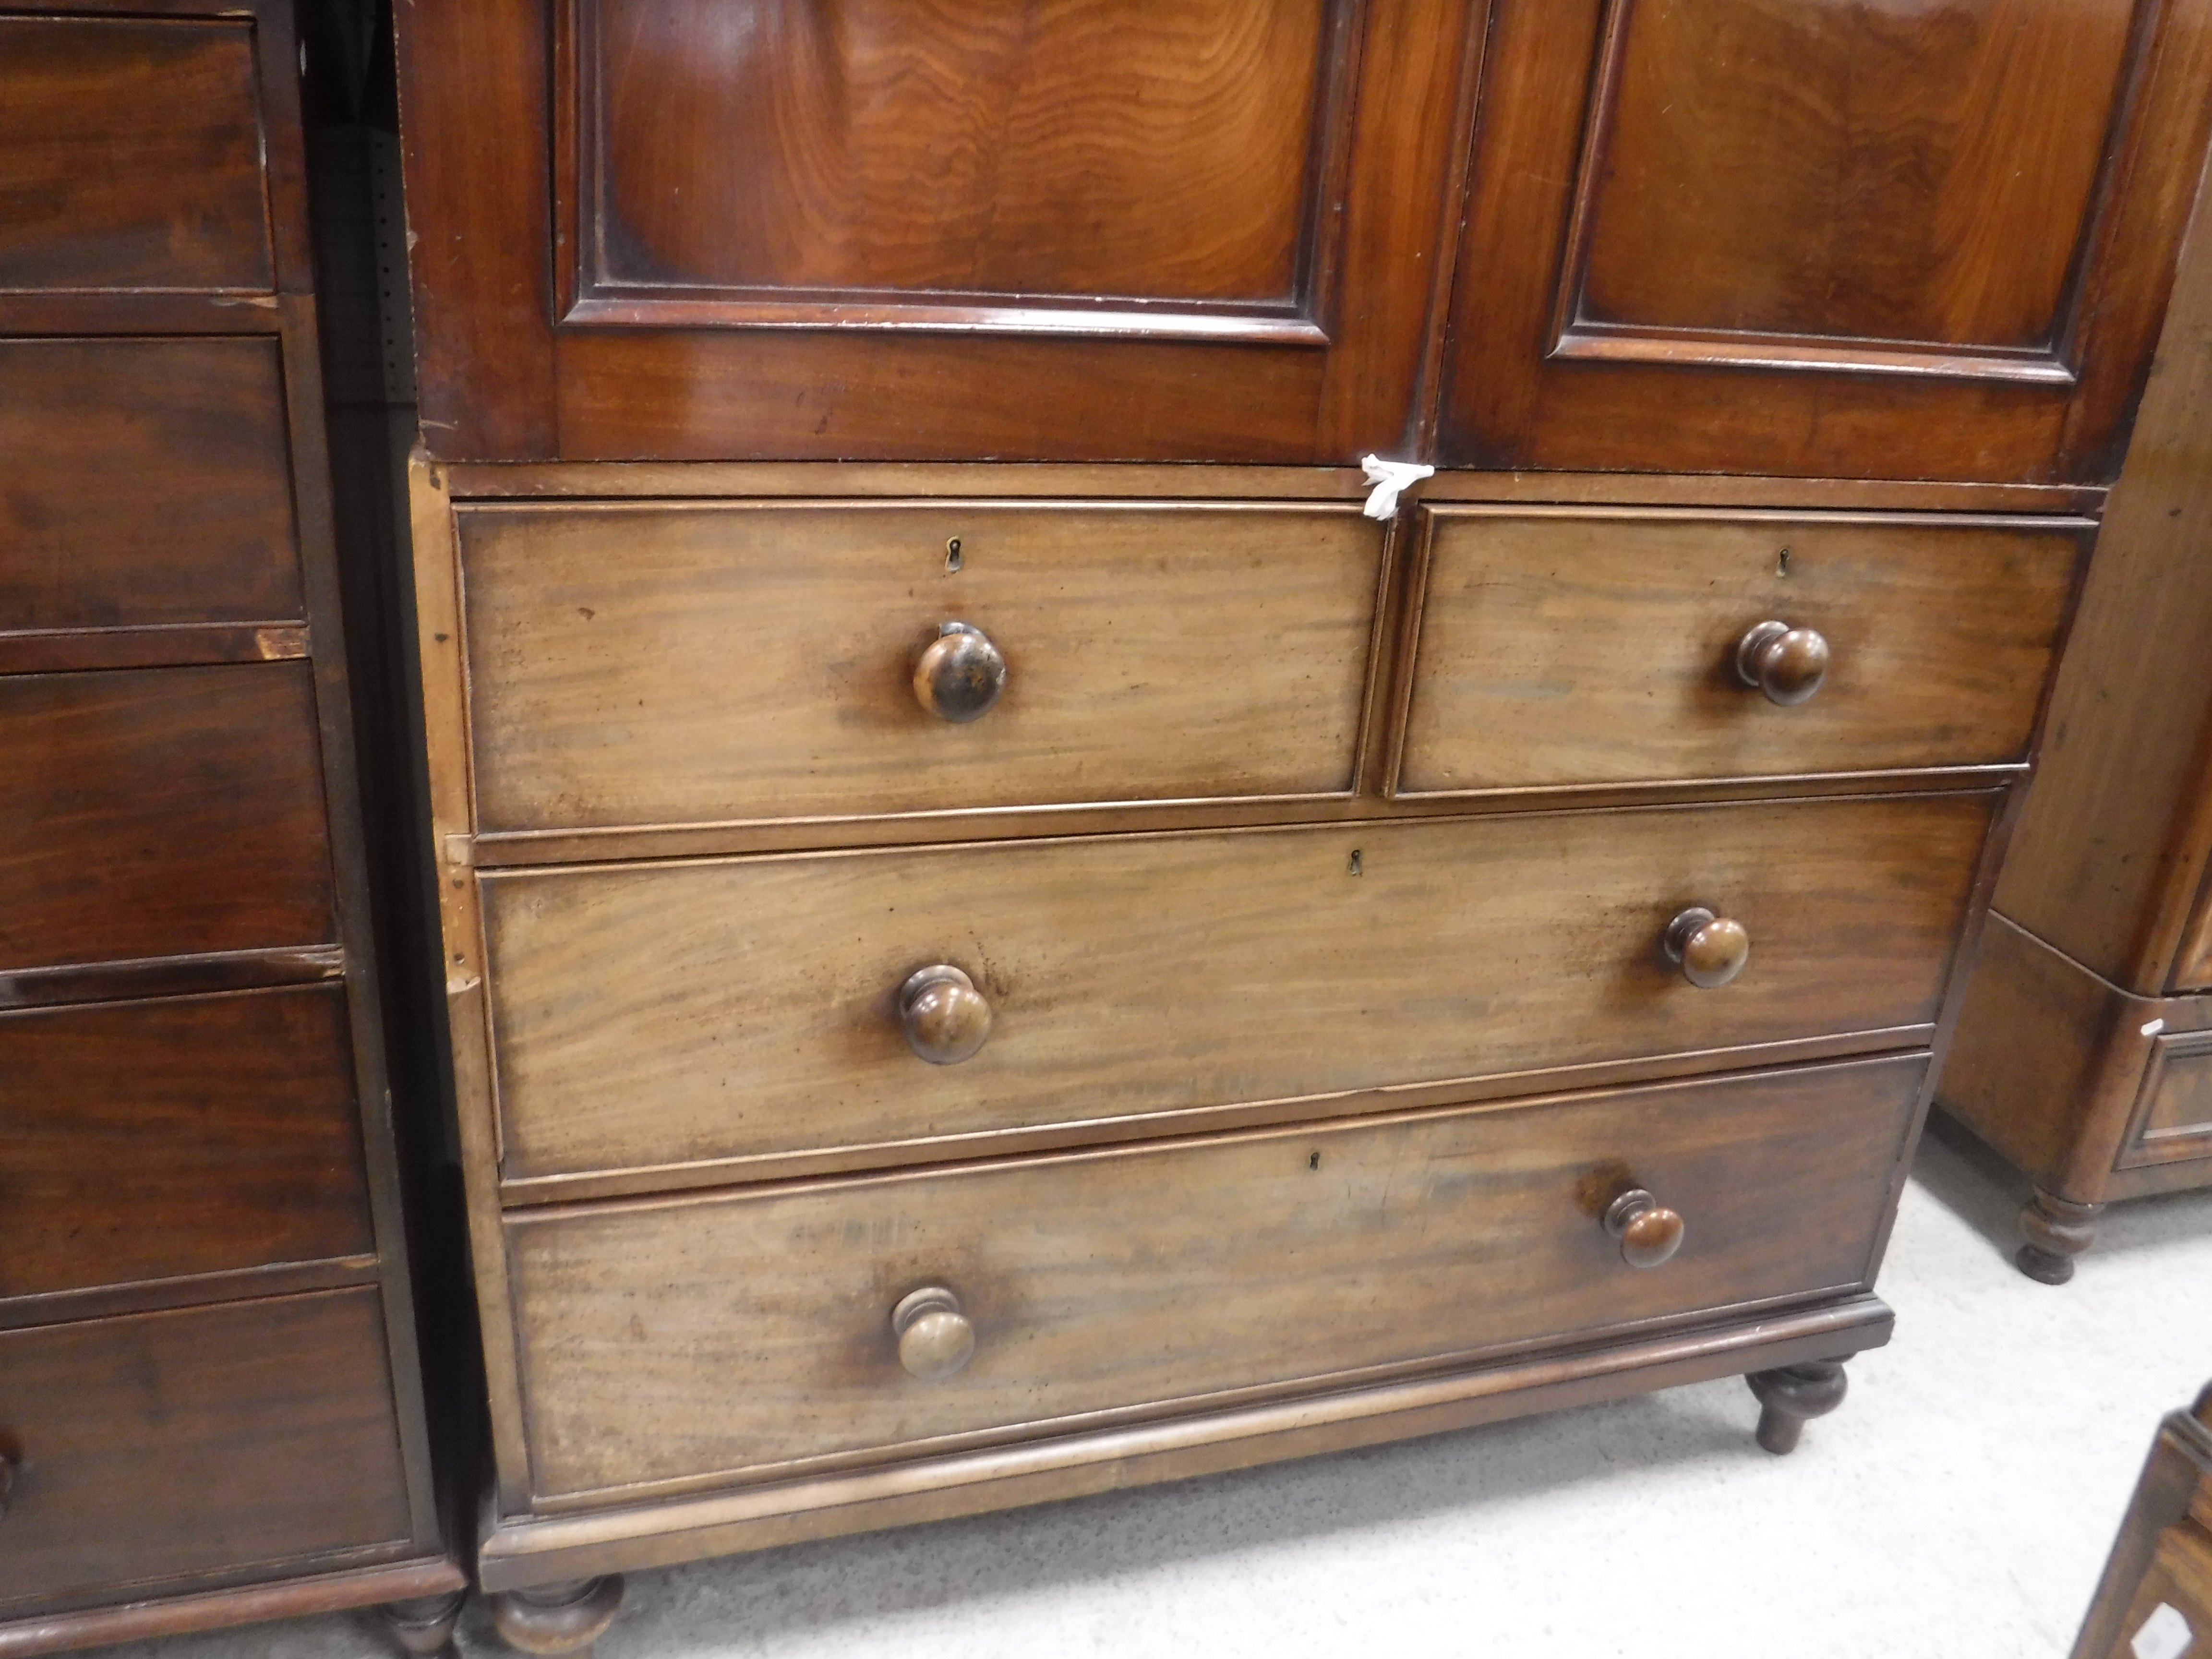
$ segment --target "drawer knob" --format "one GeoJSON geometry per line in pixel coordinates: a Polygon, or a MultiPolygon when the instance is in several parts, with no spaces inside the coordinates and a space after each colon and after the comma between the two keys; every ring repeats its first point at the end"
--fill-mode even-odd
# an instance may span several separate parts
{"type": "Polygon", "coordinates": [[[1767,620],[1756,624],[1741,639],[1736,653],[1736,672],[1745,685],[1759,690],[1774,704],[1787,707],[1806,702],[1820,689],[1830,662],[1830,647],[1823,635],[1813,629],[1793,627],[1780,620],[1767,620]]]}
{"type": "Polygon", "coordinates": [[[1646,1270],[1661,1266],[1674,1255],[1683,1241],[1685,1224],[1680,1213],[1661,1205],[1649,1190],[1636,1188],[1618,1196],[1606,1211],[1603,1220],[1607,1232],[1620,1241],[1622,1259],[1631,1267],[1646,1270]]]}
{"type": "Polygon", "coordinates": [[[1668,960],[1679,966],[1690,984],[1704,990],[1726,986],[1744,969],[1751,947],[1748,934],[1742,924],[1700,906],[1681,911],[1669,923],[1662,944],[1668,960]]]}
{"type": "Polygon", "coordinates": [[[905,981],[899,994],[900,1019],[910,1047],[921,1059],[935,1065],[951,1065],[968,1060],[981,1048],[992,1026],[992,1007],[963,970],[943,963],[918,969],[905,981]]]}
{"type": "Polygon", "coordinates": [[[912,684],[922,708],[948,721],[963,724],[980,718],[994,706],[1004,689],[1007,669],[1003,654],[981,630],[965,623],[954,621],[940,624],[939,636],[922,651],[915,668],[912,684]]]}
{"type": "Polygon", "coordinates": [[[975,1341],[973,1326],[961,1311],[957,1297],[947,1287],[931,1285],[910,1292],[896,1304],[890,1319],[897,1340],[900,1364],[911,1375],[922,1381],[939,1381],[962,1371],[973,1354],[975,1341]]]}

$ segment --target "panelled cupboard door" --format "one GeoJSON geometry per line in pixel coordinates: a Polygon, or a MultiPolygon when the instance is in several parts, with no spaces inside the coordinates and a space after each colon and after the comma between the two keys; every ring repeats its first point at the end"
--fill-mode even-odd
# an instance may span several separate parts
{"type": "Polygon", "coordinates": [[[1771,0],[1496,0],[1449,325],[1436,459],[1454,465],[2100,482],[2115,476],[2156,334],[2203,158],[2212,70],[2212,0],[1948,0],[1942,5],[1771,0]]]}
{"type": "Polygon", "coordinates": [[[1410,441],[1483,0],[418,0],[399,16],[423,425],[444,459],[806,458],[1340,460],[1410,441]]]}

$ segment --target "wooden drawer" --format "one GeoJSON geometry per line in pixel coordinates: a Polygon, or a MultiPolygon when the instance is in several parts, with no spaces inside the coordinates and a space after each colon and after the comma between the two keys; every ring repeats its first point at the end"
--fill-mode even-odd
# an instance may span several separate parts
{"type": "Polygon", "coordinates": [[[274,287],[264,183],[254,28],[247,20],[0,17],[0,291],[174,290],[266,290],[274,287]]]}
{"type": "Polygon", "coordinates": [[[1441,506],[1425,509],[1425,566],[1395,792],[1408,796],[2023,762],[2078,569],[2095,534],[2087,521],[1441,506]],[[1808,701],[1780,707],[1737,673],[1738,644],[1754,625],[1772,619],[1820,633],[1832,653],[1825,680],[1808,701]]]}
{"type": "Polygon", "coordinates": [[[2212,1158],[2212,1030],[2161,1031],[2153,1039],[2125,1139],[2114,1166],[2120,1170],[2212,1158]]]}
{"type": "Polygon", "coordinates": [[[295,541],[281,364],[273,338],[0,341],[0,453],[9,458],[9,484],[0,494],[0,630],[143,627],[212,623],[298,622],[305,616],[295,541]]]}
{"type": "Polygon", "coordinates": [[[343,989],[332,987],[13,1013],[0,1021],[0,1297],[15,1297],[374,1252],[343,989]]]}
{"type": "Polygon", "coordinates": [[[1935,1018],[1995,797],[1978,794],[1446,819],[483,873],[482,880],[505,1171],[509,1177],[726,1160],[809,1149],[874,1147],[878,1156],[951,1155],[945,1138],[1341,1093],[1875,1030],[1918,1043],[1935,1018]],[[963,1064],[927,1065],[908,1048],[896,995],[910,973],[940,962],[969,972],[994,1011],[988,1042],[963,1064]],[[1723,989],[1695,989],[1659,953],[1670,919],[1700,903],[1740,919],[1753,939],[1748,968],[1723,989]]]}
{"type": "Polygon", "coordinates": [[[115,1592],[119,1581],[149,1587],[181,1575],[280,1563],[331,1550],[397,1544],[409,1536],[409,1516],[378,1292],[360,1289],[0,1333],[0,1450],[17,1466],[0,1534],[0,1606],[115,1592]]]}
{"type": "Polygon", "coordinates": [[[313,681],[305,662],[23,677],[0,679],[0,969],[321,943],[334,939],[331,876],[313,681]]]}
{"type": "Polygon", "coordinates": [[[464,508],[459,528],[478,826],[493,831],[912,812],[1071,802],[1339,793],[1352,788],[1374,627],[1382,532],[1350,504],[1087,505],[941,502],[464,508]],[[1007,664],[1002,699],[980,719],[956,724],[924,710],[913,684],[917,657],[953,619],[981,629],[1007,664]]]}
{"type": "Polygon", "coordinates": [[[1633,1322],[1863,1283],[1927,1062],[1913,1055],[1476,1109],[1453,1109],[907,1175],[511,1217],[508,1225],[536,1492],[552,1498],[632,1485],[755,1476],[801,1462],[1051,1431],[1132,1411],[1471,1354],[1540,1338],[1564,1340],[1633,1322]],[[950,1289],[975,1332],[974,1359],[956,1376],[921,1382],[902,1370],[890,1314],[908,1292],[930,1285],[950,1289]],[[1685,1219],[1680,1250],[1658,1268],[1631,1268],[1599,1217],[1615,1195],[1641,1185],[1685,1219]]]}

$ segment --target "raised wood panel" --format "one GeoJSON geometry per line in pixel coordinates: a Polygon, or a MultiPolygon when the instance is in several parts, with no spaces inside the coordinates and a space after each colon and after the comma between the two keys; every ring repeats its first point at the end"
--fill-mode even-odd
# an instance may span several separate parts
{"type": "Polygon", "coordinates": [[[581,13],[606,106],[578,124],[579,44],[549,0],[420,0],[398,15],[424,436],[446,459],[833,458],[1347,461],[1412,442],[1443,230],[1456,187],[1464,94],[1480,51],[1483,0],[1214,0],[1168,9],[1114,0],[1012,5],[795,5],[786,0],[596,4],[581,13]],[[562,157],[593,131],[606,137],[601,181],[582,195],[562,157]],[[572,267],[588,261],[597,283],[603,242],[614,274],[651,278],[589,298],[572,267]],[[580,203],[624,231],[584,237],[580,203]],[[765,99],[731,91],[773,82],[765,99]]]}
{"type": "Polygon", "coordinates": [[[273,338],[0,341],[0,453],[7,457],[8,483],[0,491],[0,648],[8,632],[70,629],[139,629],[215,622],[296,622],[305,616],[293,507],[286,407],[278,344],[273,338]]]}
{"type": "Polygon", "coordinates": [[[345,994],[333,988],[21,1012],[0,1017],[0,1297],[19,1297],[374,1252],[359,1114],[355,1102],[345,994]]]}
{"type": "Polygon", "coordinates": [[[2212,10],[2203,0],[1963,0],[1942,6],[1812,5],[1778,0],[1498,0],[1458,266],[1437,441],[1439,460],[1466,465],[2103,482],[2116,474],[2204,155],[2212,10]]]}
{"type": "Polygon", "coordinates": [[[334,937],[332,883],[313,687],[308,664],[295,663],[17,677],[0,681],[0,969],[330,942],[334,937]]]}
{"type": "Polygon", "coordinates": [[[112,1595],[119,1579],[149,1590],[183,1576],[404,1542],[410,1517],[378,1291],[367,1288],[0,1333],[0,1449],[18,1466],[0,1532],[0,1611],[112,1595]]]}
{"type": "Polygon", "coordinates": [[[1426,1361],[1709,1307],[1850,1286],[1863,1279],[1926,1060],[1910,1057],[1470,1111],[1450,1111],[735,1195],[528,1215],[508,1221],[519,1329],[532,1376],[530,1440],[536,1491],[548,1496],[653,1482],[704,1481],[879,1449],[940,1449],[981,1437],[1094,1425],[1105,1414],[1371,1368],[1426,1361]],[[951,1289],[976,1334],[974,1359],[955,1377],[924,1383],[902,1370],[889,1314],[905,1292],[932,1283],[951,1289]],[[1656,1271],[1630,1268],[1599,1218],[1613,1196],[1644,1185],[1686,1221],[1681,1250],[1656,1271]]]}
{"type": "Polygon", "coordinates": [[[0,291],[267,290],[275,287],[265,192],[253,22],[243,20],[47,16],[0,17],[0,291]]]}
{"type": "Polygon", "coordinates": [[[1567,333],[1603,334],[1623,356],[1639,340],[1654,355],[1741,356],[1758,341],[1785,353],[1826,340],[1863,364],[1901,353],[1965,375],[2069,374],[2075,278],[2097,198],[2106,137],[2119,111],[2139,6],[2133,1],[1974,0],[1939,9],[1808,6],[1797,0],[1614,0],[1602,88],[1583,154],[1578,216],[1563,303],[1567,333]]]}
{"type": "Polygon", "coordinates": [[[1416,793],[2023,762],[2074,586],[2095,531],[2089,523],[1432,507],[1423,509],[1426,550],[1397,792],[1416,793]],[[1832,653],[1826,680],[1808,702],[1779,708],[1737,675],[1736,647],[1751,626],[1771,618],[1820,632],[1832,653]]]}
{"type": "Polygon", "coordinates": [[[2123,1169],[2197,1159],[2212,1160],[2212,1031],[2163,1031],[2154,1039],[2127,1140],[2115,1167],[2123,1169]]]}
{"type": "Polygon", "coordinates": [[[675,1164],[848,1146],[947,1154],[944,1139],[1035,1125],[1111,1122],[1180,1109],[1360,1091],[1933,1022],[1992,804],[1979,795],[1361,824],[483,874],[482,883],[504,1167],[509,1176],[675,1164]],[[896,989],[916,968],[940,961],[969,972],[994,1010],[989,1041],[964,1064],[931,1066],[908,1051],[896,1011],[896,989]],[[1741,919],[1753,938],[1750,966],[1721,991],[1695,990],[1660,957],[1660,937],[1676,912],[1702,902],[1741,919]]]}
{"type": "Polygon", "coordinates": [[[1339,793],[1352,788],[1375,619],[1383,535],[1352,506],[1030,506],[983,502],[464,509],[459,523],[478,826],[490,832],[921,811],[1042,803],[1339,793]],[[951,619],[981,628],[1007,662],[1006,692],[981,720],[953,724],[924,709],[912,684],[915,659],[951,619]]]}
{"type": "Polygon", "coordinates": [[[1342,181],[1358,0],[1201,0],[1166,13],[1121,0],[925,4],[860,0],[826,8],[791,0],[581,0],[571,9],[568,71],[574,116],[557,191],[576,258],[568,319],[636,324],[894,323],[974,330],[1326,338],[1326,278],[1341,222],[1324,211],[1342,181]]]}

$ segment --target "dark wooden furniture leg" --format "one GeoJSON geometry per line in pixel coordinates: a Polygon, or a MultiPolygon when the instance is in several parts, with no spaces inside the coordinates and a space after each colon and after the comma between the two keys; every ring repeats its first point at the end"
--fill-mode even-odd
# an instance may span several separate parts
{"type": "Polygon", "coordinates": [[[1847,1382],[1842,1362],[1814,1361],[1749,1374],[1746,1381],[1763,1407],[1755,1437],[1761,1447],[1776,1455],[1788,1455],[1796,1448],[1806,1420],[1832,1412],[1845,1398],[1847,1382]]]}
{"type": "Polygon", "coordinates": [[[2067,1283],[2075,1274],[2075,1258],[2087,1249],[2095,1239],[2094,1223],[2105,1206],[2100,1204],[2082,1204],[2058,1198],[2038,1187],[2021,1215],[2020,1226],[2026,1241],[2014,1259],[2021,1272],[2039,1282],[2055,1285],[2067,1283]]]}
{"type": "Polygon", "coordinates": [[[375,1616],[401,1651],[415,1659],[434,1659],[453,1651],[453,1636],[467,1595],[465,1589],[386,1603],[375,1610],[375,1616]]]}
{"type": "Polygon", "coordinates": [[[495,1593],[489,1599],[496,1630],[510,1648],[534,1655],[567,1654],[586,1650],[612,1622],[624,1594],[621,1575],[605,1575],[495,1593]]]}

